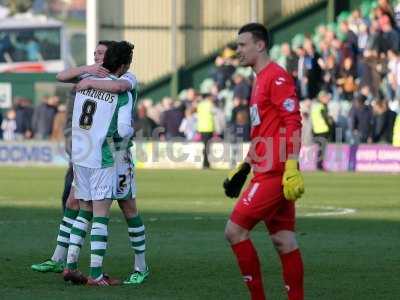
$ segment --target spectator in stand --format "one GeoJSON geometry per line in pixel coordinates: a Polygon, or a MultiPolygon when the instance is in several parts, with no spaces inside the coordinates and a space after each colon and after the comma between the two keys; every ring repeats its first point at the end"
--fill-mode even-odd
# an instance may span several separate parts
{"type": "MultiPolygon", "coordinates": [[[[213,83],[210,88],[210,93],[211,95],[215,100],[219,107],[225,108],[224,107],[226,104],[226,97],[225,97],[223,92],[218,90],[218,86],[214,83],[213,83]]],[[[196,99],[194,107],[197,107],[197,98],[196,99]]],[[[230,93],[233,94],[233,92],[230,93]]],[[[224,91],[226,91],[225,89],[224,91]]]]}
{"type": "Polygon", "coordinates": [[[63,140],[64,138],[64,130],[66,122],[67,115],[66,110],[66,105],[62,104],[57,106],[57,112],[54,118],[52,130],[51,135],[51,140],[56,141],[58,142],[63,140]]]}
{"type": "Polygon", "coordinates": [[[136,137],[136,138],[143,139],[158,139],[158,136],[154,136],[152,135],[157,135],[157,133],[153,131],[157,128],[157,124],[148,116],[147,111],[146,105],[144,103],[140,103],[137,108],[137,115],[134,119],[134,130],[136,137]]]}
{"type": "Polygon", "coordinates": [[[327,143],[334,140],[332,137],[333,135],[333,127],[334,129],[333,119],[329,116],[328,109],[328,104],[331,99],[331,94],[324,91],[321,91],[318,95],[318,103],[313,104],[311,111],[311,117],[313,136],[314,143],[318,145],[318,158],[317,167],[319,170],[323,170],[323,163],[324,155],[327,143]]]}
{"type": "Polygon", "coordinates": [[[349,25],[347,21],[344,21],[340,23],[340,30],[344,37],[343,42],[344,52],[344,57],[352,56],[353,61],[357,58],[358,52],[358,38],[356,34],[351,30],[350,31],[349,25]]]}
{"type": "Polygon", "coordinates": [[[361,12],[359,9],[354,9],[356,10],[353,10],[350,17],[348,21],[349,29],[357,35],[359,35],[361,31],[361,27],[366,24],[362,17],[361,12]]]}
{"type": "Polygon", "coordinates": [[[336,34],[334,30],[330,28],[327,28],[324,35],[322,39],[327,45],[332,46],[333,46],[333,43],[336,38],[336,34]]]}
{"type": "Polygon", "coordinates": [[[34,110],[29,99],[23,98],[17,98],[15,103],[16,121],[16,129],[15,134],[17,140],[30,139],[33,135],[32,125],[32,121],[34,110]]]}
{"type": "Polygon", "coordinates": [[[210,142],[213,136],[215,127],[214,120],[214,103],[212,97],[209,95],[204,95],[204,98],[198,103],[197,112],[197,118],[198,122],[197,131],[200,133],[202,141],[204,145],[203,152],[203,168],[206,169],[210,168],[209,157],[208,155],[210,150],[210,142]]]}
{"type": "Polygon", "coordinates": [[[343,65],[340,69],[339,72],[337,82],[338,86],[340,86],[342,93],[342,95],[345,100],[352,101],[353,99],[353,95],[357,88],[356,79],[356,71],[352,57],[348,56],[350,57],[345,58],[343,65]]]}
{"type": "Polygon", "coordinates": [[[366,48],[364,49],[374,52],[378,53],[381,47],[380,42],[381,44],[381,37],[380,26],[377,20],[372,20],[369,29],[369,33],[367,41],[366,48]]]}
{"type": "Polygon", "coordinates": [[[235,71],[235,67],[229,63],[229,57],[228,59],[229,54],[228,51],[225,51],[225,58],[221,56],[218,56],[215,61],[215,67],[213,71],[212,72],[211,76],[218,86],[218,89],[221,90],[225,88],[227,82],[231,82],[230,81],[232,75],[235,71]]]}
{"type": "Polygon", "coordinates": [[[231,166],[235,167],[238,162],[242,160],[241,155],[244,153],[240,153],[240,144],[244,142],[250,142],[250,133],[251,127],[250,122],[249,109],[245,99],[242,104],[237,104],[240,103],[237,98],[235,101],[235,106],[232,113],[232,118],[230,124],[230,140],[232,143],[231,162],[231,166]]]}
{"type": "Polygon", "coordinates": [[[316,98],[321,87],[321,79],[322,81],[321,69],[318,63],[320,57],[319,53],[315,50],[315,46],[310,39],[305,39],[304,43],[304,47],[306,54],[305,59],[305,63],[307,82],[308,96],[311,100],[316,98]]]}
{"type": "Polygon", "coordinates": [[[373,50],[368,50],[368,49],[364,51],[364,57],[362,61],[361,69],[362,71],[360,81],[360,86],[368,86],[373,97],[377,97],[378,95],[381,78],[378,69],[378,64],[379,60],[377,56],[377,52],[373,50]]]}
{"type": "Polygon", "coordinates": [[[155,105],[153,105],[153,101],[150,99],[149,99],[145,98],[147,99],[142,99],[142,101],[141,102],[146,109],[146,113],[148,117],[154,121],[157,125],[157,127],[160,123],[160,121],[161,113],[166,110],[165,109],[162,102],[160,102],[155,105]]]}
{"type": "Polygon", "coordinates": [[[251,140],[250,139],[250,123],[249,110],[248,105],[243,104],[238,106],[234,114],[232,114],[233,118],[232,121],[233,137],[235,142],[242,141],[246,142],[251,140]]]}
{"type": "Polygon", "coordinates": [[[304,48],[303,47],[299,47],[296,49],[297,57],[298,55],[297,76],[296,81],[297,93],[300,99],[301,100],[309,98],[308,87],[308,82],[306,64],[306,53],[304,48]]]}
{"type": "Polygon", "coordinates": [[[319,42],[320,59],[319,57],[318,62],[320,65],[322,69],[321,63],[319,62],[323,61],[326,61],[328,57],[332,55],[332,50],[330,49],[330,45],[328,44],[323,40],[319,42]]]}
{"type": "Polygon", "coordinates": [[[234,82],[233,92],[234,98],[244,99],[246,100],[250,99],[251,91],[251,87],[250,83],[246,80],[244,76],[239,73],[235,73],[233,76],[233,84],[234,82]]]}
{"type": "Polygon", "coordinates": [[[334,100],[338,99],[338,95],[336,81],[337,83],[338,72],[335,57],[334,55],[330,55],[324,60],[320,59],[319,62],[320,65],[322,70],[322,79],[323,77],[322,89],[332,94],[334,100]]]}
{"type": "Polygon", "coordinates": [[[191,107],[185,109],[185,116],[180,125],[179,130],[185,136],[186,140],[191,141],[195,141],[197,137],[196,138],[197,130],[197,115],[195,112],[195,108],[191,107]]]}
{"type": "MultiPolygon", "coordinates": [[[[384,134],[380,132],[389,115],[394,121],[394,111],[399,111],[400,91],[400,60],[398,52],[400,41],[398,29],[394,24],[393,11],[388,0],[379,0],[379,6],[373,12],[370,5],[362,5],[348,16],[339,17],[338,23],[318,26],[314,35],[308,38],[298,34],[291,42],[292,50],[288,42],[277,46],[277,60],[295,79],[299,96],[304,102],[302,110],[303,127],[311,126],[311,100],[322,90],[333,96],[328,109],[334,125],[347,133],[346,140],[361,143],[390,141],[390,131],[384,134]],[[382,88],[385,93],[385,98],[390,101],[383,104],[374,100],[379,97],[382,88]],[[370,105],[374,101],[374,118],[370,105]],[[339,95],[339,90],[343,90],[343,95],[339,95]],[[313,43],[319,47],[317,52],[313,43]],[[344,98],[349,101],[340,101],[344,98]],[[354,94],[358,94],[354,100],[354,94]]],[[[234,49],[230,45],[215,59],[215,66],[211,74],[212,78],[205,78],[200,87],[201,94],[210,94],[213,102],[212,110],[205,115],[212,118],[214,138],[225,127],[224,121],[229,119],[233,142],[237,138],[246,140],[248,133],[247,125],[248,115],[247,100],[251,91],[252,71],[237,66],[234,49]]],[[[170,98],[153,106],[149,99],[143,101],[149,117],[159,124],[161,112],[167,111],[161,120],[170,124],[174,117],[166,117],[174,108],[169,106],[170,98]]],[[[190,87],[182,98],[185,109],[197,107],[198,93],[190,87]]],[[[193,136],[193,130],[186,131],[186,126],[181,125],[181,133],[186,132],[185,137],[193,136]]],[[[193,109],[184,113],[188,119],[192,119],[193,109]]],[[[400,3],[396,8],[396,18],[400,19],[400,3]]],[[[179,114],[183,117],[183,109],[179,114]]],[[[178,128],[177,124],[170,127],[178,128]]],[[[398,132],[394,129],[393,136],[398,132]]],[[[393,139],[394,145],[397,139],[393,139]]],[[[205,133],[203,139],[207,138],[205,133]]]]}
{"type": "MultiPolygon", "coordinates": [[[[362,86],[361,87],[359,90],[359,94],[364,96],[366,100],[365,101],[366,104],[369,104],[373,102],[374,98],[370,90],[370,87],[366,85],[362,86]]],[[[353,102],[354,104],[354,101],[353,102]]]]}
{"type": "Polygon", "coordinates": [[[291,74],[294,78],[297,71],[298,59],[296,55],[291,49],[289,43],[283,43],[281,47],[281,51],[283,56],[284,56],[284,66],[283,66],[287,71],[290,75],[291,74]]]}
{"type": "Polygon", "coordinates": [[[386,56],[387,51],[389,50],[393,50],[398,51],[399,49],[400,39],[398,31],[393,28],[391,21],[388,15],[384,14],[378,21],[380,26],[381,32],[381,41],[380,45],[379,52],[382,56],[386,56]]]}
{"type": "Polygon", "coordinates": [[[184,116],[184,105],[177,103],[174,105],[172,98],[165,98],[163,100],[166,110],[161,114],[160,121],[160,125],[164,128],[165,132],[163,135],[166,140],[171,140],[183,137],[183,135],[179,132],[179,128],[184,116]]]}
{"type": "Polygon", "coordinates": [[[190,88],[186,90],[186,94],[184,99],[183,100],[183,104],[184,102],[185,109],[190,108],[196,107],[197,103],[198,94],[196,90],[194,88],[190,88]]]}
{"type": "Polygon", "coordinates": [[[374,103],[373,108],[372,133],[372,139],[373,143],[385,143],[392,144],[393,134],[393,130],[397,114],[388,108],[388,102],[384,99],[379,99],[374,103]]]}
{"type": "Polygon", "coordinates": [[[350,111],[349,116],[349,125],[352,137],[351,139],[353,144],[368,143],[372,143],[372,111],[370,106],[365,103],[367,99],[364,95],[361,94],[356,97],[353,105],[350,111]]]}
{"type": "Polygon", "coordinates": [[[396,22],[395,17],[394,10],[389,0],[378,0],[378,6],[375,10],[376,13],[378,17],[383,15],[387,15],[390,19],[390,21],[393,27],[396,27],[396,22]]]}
{"type": "Polygon", "coordinates": [[[213,111],[214,119],[214,137],[223,139],[224,137],[226,126],[226,119],[223,107],[223,102],[219,101],[217,98],[212,95],[210,95],[214,102],[214,107],[213,111]]]}
{"type": "Polygon", "coordinates": [[[16,124],[16,113],[14,109],[10,109],[12,110],[7,111],[6,116],[1,122],[1,130],[3,134],[3,139],[6,141],[12,141],[16,139],[15,133],[17,125],[16,124]]]}
{"type": "Polygon", "coordinates": [[[358,57],[362,57],[362,55],[361,55],[367,47],[369,36],[369,30],[367,24],[364,22],[362,22],[359,26],[359,31],[357,41],[357,46],[359,50],[359,54],[358,57]]]}
{"type": "Polygon", "coordinates": [[[35,138],[40,139],[48,139],[50,136],[52,131],[54,118],[57,112],[57,108],[59,101],[58,96],[51,96],[49,97],[45,97],[40,105],[35,108],[34,113],[32,119],[32,126],[35,138]]]}

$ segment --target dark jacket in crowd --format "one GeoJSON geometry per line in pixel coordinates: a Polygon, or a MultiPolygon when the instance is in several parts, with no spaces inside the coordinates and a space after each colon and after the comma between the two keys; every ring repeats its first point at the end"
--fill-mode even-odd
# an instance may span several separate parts
{"type": "Polygon", "coordinates": [[[311,100],[312,99],[316,98],[320,90],[322,81],[322,71],[318,63],[318,58],[319,60],[320,56],[317,52],[312,57],[310,56],[306,56],[305,61],[306,74],[308,81],[308,96],[311,100]]]}
{"type": "MultiPolygon", "coordinates": [[[[140,138],[151,139],[153,136],[154,131],[157,127],[157,124],[152,119],[147,116],[142,117],[144,118],[138,118],[140,117],[135,118],[134,126],[135,128],[135,133],[136,137],[140,138]]],[[[158,137],[159,136],[155,137],[157,139],[158,137]]]]}
{"type": "Polygon", "coordinates": [[[229,79],[230,80],[236,69],[233,65],[227,65],[223,64],[225,65],[218,66],[212,71],[211,76],[213,79],[217,84],[219,90],[225,89],[226,83],[229,79]]]}
{"type": "Polygon", "coordinates": [[[293,52],[291,55],[287,56],[286,61],[286,68],[287,72],[293,76],[294,76],[295,73],[297,73],[298,63],[298,58],[293,52]]]}
{"type": "Polygon", "coordinates": [[[371,107],[367,105],[363,104],[361,106],[353,105],[349,113],[350,127],[353,133],[356,129],[358,133],[360,143],[366,143],[371,136],[372,138],[372,118],[373,116],[371,107]]]}
{"type": "Polygon", "coordinates": [[[354,62],[356,61],[356,58],[358,54],[358,36],[351,30],[349,30],[346,35],[346,37],[343,43],[344,56],[347,57],[347,56],[351,56],[354,62]]]}
{"type": "Polygon", "coordinates": [[[182,133],[179,132],[179,128],[182,121],[184,117],[184,114],[182,108],[173,108],[163,112],[161,115],[160,125],[165,128],[165,136],[167,140],[177,137],[183,137],[182,133]]]}
{"type": "Polygon", "coordinates": [[[43,103],[36,107],[33,116],[32,123],[32,127],[36,137],[41,138],[47,138],[51,135],[53,124],[54,118],[57,112],[57,108],[54,106],[49,105],[45,103],[43,103]]]}
{"type": "Polygon", "coordinates": [[[372,123],[373,133],[373,142],[376,143],[387,143],[392,144],[393,134],[393,129],[397,115],[394,111],[388,110],[380,114],[374,115],[372,123]]]}
{"type": "Polygon", "coordinates": [[[400,41],[399,37],[399,33],[395,30],[393,28],[393,30],[386,32],[382,32],[380,33],[379,42],[379,52],[381,53],[385,53],[389,50],[399,51],[399,47],[400,41]]]}
{"type": "Polygon", "coordinates": [[[244,80],[241,81],[241,82],[234,86],[233,92],[235,98],[245,99],[249,100],[251,95],[251,86],[244,80]]]}
{"type": "Polygon", "coordinates": [[[32,107],[28,106],[17,105],[15,109],[16,115],[16,128],[15,133],[24,135],[28,131],[32,131],[32,123],[33,113],[34,111],[32,107]]]}

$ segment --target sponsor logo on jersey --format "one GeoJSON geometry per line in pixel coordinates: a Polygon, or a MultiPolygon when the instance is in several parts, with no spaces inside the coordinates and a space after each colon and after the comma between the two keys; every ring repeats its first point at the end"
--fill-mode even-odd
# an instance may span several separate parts
{"type": "Polygon", "coordinates": [[[255,183],[252,187],[250,191],[247,196],[248,197],[243,198],[244,205],[249,206],[259,186],[259,183],[255,183]]]}
{"type": "Polygon", "coordinates": [[[275,84],[279,86],[282,85],[286,80],[284,79],[286,78],[280,77],[275,80],[275,84]]]}
{"type": "Polygon", "coordinates": [[[245,282],[251,282],[253,279],[254,278],[250,275],[245,275],[247,276],[243,276],[244,283],[245,282]]]}
{"type": "Polygon", "coordinates": [[[289,98],[285,100],[284,99],[283,105],[284,109],[288,112],[293,112],[295,109],[296,104],[294,100],[290,98],[289,98]]]}

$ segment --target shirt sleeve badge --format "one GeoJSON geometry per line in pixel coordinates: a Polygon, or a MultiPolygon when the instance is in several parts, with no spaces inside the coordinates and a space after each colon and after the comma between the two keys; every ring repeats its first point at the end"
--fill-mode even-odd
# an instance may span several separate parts
{"type": "Polygon", "coordinates": [[[295,110],[296,104],[294,100],[290,98],[289,98],[285,100],[284,100],[283,104],[283,108],[288,112],[293,112],[295,110]]]}

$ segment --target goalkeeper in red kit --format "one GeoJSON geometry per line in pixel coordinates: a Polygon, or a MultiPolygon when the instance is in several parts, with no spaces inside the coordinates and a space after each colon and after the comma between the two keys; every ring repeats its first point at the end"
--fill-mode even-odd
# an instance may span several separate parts
{"type": "Polygon", "coordinates": [[[246,284],[253,300],[261,300],[266,299],[264,292],[259,260],[256,250],[250,238],[250,232],[257,223],[263,221],[281,260],[283,277],[289,300],[304,300],[303,281],[303,265],[301,256],[295,236],[295,201],[304,193],[304,182],[298,167],[298,156],[300,148],[301,117],[299,110],[299,102],[297,97],[293,80],[287,72],[269,58],[268,51],[270,44],[268,31],[262,24],[250,23],[242,27],[238,32],[237,51],[241,65],[252,67],[256,75],[253,86],[250,104],[251,130],[251,146],[245,161],[229,174],[223,185],[227,196],[234,198],[238,197],[248,174],[252,170],[254,175],[249,184],[238,200],[226,225],[225,235],[231,246],[246,284]]]}

